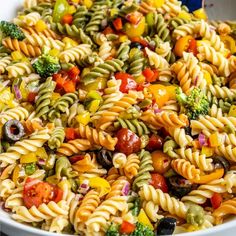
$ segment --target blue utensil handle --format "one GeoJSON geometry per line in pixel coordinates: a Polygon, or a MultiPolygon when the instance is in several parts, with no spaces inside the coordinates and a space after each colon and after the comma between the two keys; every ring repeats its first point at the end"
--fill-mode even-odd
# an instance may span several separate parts
{"type": "Polygon", "coordinates": [[[202,5],[204,5],[204,1],[202,0],[181,0],[183,4],[187,6],[190,12],[192,12],[201,8],[205,6],[202,5]]]}

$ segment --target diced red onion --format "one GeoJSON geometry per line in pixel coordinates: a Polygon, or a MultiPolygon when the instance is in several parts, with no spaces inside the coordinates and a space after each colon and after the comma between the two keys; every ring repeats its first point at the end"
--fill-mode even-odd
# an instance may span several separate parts
{"type": "Polygon", "coordinates": [[[200,133],[198,137],[198,140],[201,147],[203,146],[207,146],[207,140],[205,135],[201,133],[200,133]]]}
{"type": "Polygon", "coordinates": [[[38,162],[39,165],[45,165],[46,164],[46,160],[44,159],[39,159],[38,162]]]}
{"type": "Polygon", "coordinates": [[[22,97],[21,93],[18,86],[16,85],[14,85],[14,89],[17,101],[18,99],[19,101],[22,97]]]}
{"type": "Polygon", "coordinates": [[[194,85],[196,86],[199,78],[197,75],[194,80],[194,85]]]}
{"type": "Polygon", "coordinates": [[[163,112],[162,111],[162,109],[156,108],[155,107],[154,112],[155,114],[163,112]]]}
{"type": "Polygon", "coordinates": [[[123,196],[127,196],[129,194],[130,188],[130,184],[128,183],[126,183],[122,189],[121,192],[123,196]]]}

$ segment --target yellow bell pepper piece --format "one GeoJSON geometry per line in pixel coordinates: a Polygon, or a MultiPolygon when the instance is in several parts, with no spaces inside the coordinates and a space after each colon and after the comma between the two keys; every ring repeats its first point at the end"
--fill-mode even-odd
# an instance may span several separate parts
{"type": "Polygon", "coordinates": [[[101,100],[96,99],[96,100],[91,101],[88,107],[88,110],[92,113],[94,113],[98,110],[101,100]]]}
{"type": "Polygon", "coordinates": [[[71,5],[68,10],[69,15],[70,14],[74,14],[76,11],[76,10],[75,6],[71,5]]]}
{"type": "Polygon", "coordinates": [[[89,179],[89,186],[92,188],[98,189],[99,193],[100,198],[101,197],[105,195],[111,191],[111,187],[108,181],[103,178],[98,177],[94,177],[89,179]]]}
{"type": "Polygon", "coordinates": [[[129,38],[125,35],[121,35],[119,38],[119,42],[122,43],[127,41],[128,39],[129,38]]]}
{"type": "Polygon", "coordinates": [[[110,15],[111,17],[116,15],[118,13],[118,9],[116,8],[114,8],[110,10],[110,15]]]}
{"type": "Polygon", "coordinates": [[[54,48],[55,49],[51,49],[49,52],[49,56],[50,55],[54,57],[58,57],[60,53],[60,51],[58,49],[54,48]]]}
{"type": "Polygon", "coordinates": [[[221,40],[224,44],[227,49],[229,49],[232,54],[235,53],[236,49],[236,45],[235,41],[231,36],[227,35],[221,35],[220,38],[221,40]]]}
{"type": "Polygon", "coordinates": [[[39,148],[38,148],[36,152],[35,151],[36,156],[42,159],[47,159],[48,157],[48,155],[45,149],[46,148],[41,147],[39,148]]]}
{"type": "Polygon", "coordinates": [[[178,15],[177,17],[181,19],[187,20],[191,20],[191,15],[189,13],[185,11],[181,11],[178,15]]]}
{"type": "Polygon", "coordinates": [[[148,0],[148,3],[152,6],[156,8],[158,8],[162,6],[165,2],[165,0],[148,0]]]}
{"type": "Polygon", "coordinates": [[[87,125],[90,121],[90,113],[87,111],[84,112],[76,116],[76,118],[77,122],[83,124],[83,125],[87,125]]]}
{"type": "Polygon", "coordinates": [[[23,155],[22,155],[20,159],[20,163],[23,164],[35,162],[37,162],[38,159],[37,158],[35,153],[31,153],[23,155]]]}
{"type": "Polygon", "coordinates": [[[143,76],[142,74],[138,76],[135,78],[135,81],[139,84],[140,84],[144,83],[146,79],[145,80],[145,76],[143,76]]]}
{"type": "Polygon", "coordinates": [[[94,81],[95,82],[90,83],[83,88],[87,91],[95,90],[98,90],[106,88],[107,83],[107,79],[105,78],[100,77],[98,78],[94,81]]]}
{"type": "Polygon", "coordinates": [[[27,88],[26,84],[22,79],[22,81],[19,88],[21,93],[22,97],[23,100],[27,100],[29,94],[29,90],[27,88]]]}
{"type": "Polygon", "coordinates": [[[78,3],[76,4],[80,3],[80,0],[70,0],[74,3],[78,3]]]}
{"type": "Polygon", "coordinates": [[[42,20],[41,19],[37,21],[35,25],[35,28],[37,32],[41,32],[45,30],[46,28],[47,30],[47,26],[46,23],[42,20]]]}
{"type": "Polygon", "coordinates": [[[220,133],[216,132],[212,134],[211,134],[209,138],[210,147],[217,147],[221,145],[223,141],[223,137],[220,133]]]}
{"type": "Polygon", "coordinates": [[[200,9],[193,11],[193,15],[198,18],[200,19],[207,20],[208,17],[207,16],[206,12],[204,8],[200,8],[200,9]]]}
{"type": "Polygon", "coordinates": [[[154,228],[146,214],[144,210],[142,209],[141,209],[138,216],[138,222],[148,227],[153,230],[154,230],[154,228]]]}
{"type": "Polygon", "coordinates": [[[205,79],[208,85],[212,84],[212,78],[209,72],[205,70],[203,70],[204,79],[205,79]]]}
{"type": "Polygon", "coordinates": [[[124,27],[126,35],[130,38],[139,37],[144,33],[146,24],[145,23],[145,17],[142,17],[140,21],[137,25],[129,24],[131,23],[126,23],[124,27]]]}
{"type": "Polygon", "coordinates": [[[13,51],[11,54],[12,60],[15,61],[19,61],[23,59],[24,57],[24,55],[19,51],[13,51]]]}
{"type": "Polygon", "coordinates": [[[221,169],[217,169],[213,172],[207,175],[200,176],[200,179],[198,180],[190,180],[194,183],[200,184],[204,184],[212,181],[215,180],[222,178],[224,174],[224,170],[222,167],[221,169]]]}
{"type": "Polygon", "coordinates": [[[207,156],[205,157],[209,157],[213,156],[214,152],[214,148],[203,146],[201,152],[201,154],[205,154],[207,156]]]}
{"type": "Polygon", "coordinates": [[[24,172],[20,171],[22,170],[21,165],[17,165],[14,169],[12,176],[12,179],[15,184],[18,184],[18,178],[24,175],[24,172]]]}
{"type": "Polygon", "coordinates": [[[228,115],[231,116],[236,117],[236,105],[231,105],[228,115]]]}
{"type": "Polygon", "coordinates": [[[57,100],[62,96],[58,93],[53,92],[52,94],[51,101],[51,105],[54,105],[57,100]]]}
{"type": "Polygon", "coordinates": [[[9,107],[11,108],[15,107],[14,100],[13,102],[14,96],[14,94],[12,94],[10,89],[9,87],[5,89],[3,89],[0,93],[0,105],[2,109],[7,108],[5,107],[9,107]]]}
{"type": "Polygon", "coordinates": [[[92,7],[93,3],[93,1],[91,0],[85,0],[83,1],[83,5],[85,5],[88,9],[92,7]]]}
{"type": "Polygon", "coordinates": [[[175,93],[177,86],[171,85],[170,86],[166,86],[166,89],[169,95],[169,99],[172,100],[174,100],[176,97],[176,91],[175,93]]]}

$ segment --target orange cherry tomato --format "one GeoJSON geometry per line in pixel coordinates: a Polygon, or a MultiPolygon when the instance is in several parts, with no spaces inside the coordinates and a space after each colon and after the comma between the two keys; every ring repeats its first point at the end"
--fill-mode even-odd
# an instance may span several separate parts
{"type": "Polygon", "coordinates": [[[167,86],[166,86],[159,84],[153,84],[155,85],[150,85],[148,88],[150,92],[154,95],[156,102],[159,108],[163,106],[170,98],[169,93],[167,86]]]}
{"type": "Polygon", "coordinates": [[[181,37],[176,43],[174,48],[174,52],[177,56],[181,57],[183,56],[183,52],[187,50],[189,48],[190,42],[190,41],[194,39],[192,36],[188,35],[188,36],[181,37]]]}
{"type": "Polygon", "coordinates": [[[151,153],[153,164],[154,171],[160,174],[163,174],[169,170],[171,165],[171,158],[166,154],[159,150],[157,150],[151,153]]]}
{"type": "Polygon", "coordinates": [[[62,18],[62,22],[63,24],[67,24],[71,25],[73,21],[73,16],[70,14],[65,14],[62,18]]]}

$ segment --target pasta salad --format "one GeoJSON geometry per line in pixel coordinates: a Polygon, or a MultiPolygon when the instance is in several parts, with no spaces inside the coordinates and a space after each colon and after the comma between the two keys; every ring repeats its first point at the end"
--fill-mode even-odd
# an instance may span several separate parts
{"type": "Polygon", "coordinates": [[[236,214],[236,75],[236,22],[208,21],[203,8],[191,12],[177,0],[25,0],[22,8],[11,22],[0,21],[1,42],[0,49],[0,196],[2,209],[8,212],[14,220],[51,232],[91,236],[138,236],[171,235],[179,230],[186,232],[204,229],[223,223],[226,218],[236,214]]]}

